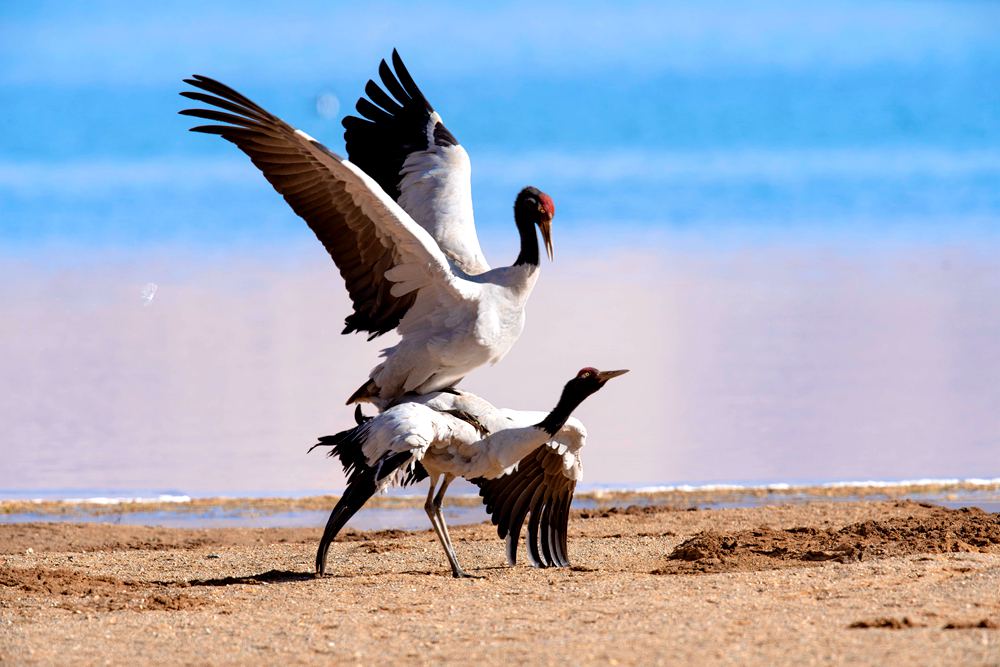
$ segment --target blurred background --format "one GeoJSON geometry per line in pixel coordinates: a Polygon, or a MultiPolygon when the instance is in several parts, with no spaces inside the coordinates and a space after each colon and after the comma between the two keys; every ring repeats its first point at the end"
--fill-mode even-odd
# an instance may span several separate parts
{"type": "Polygon", "coordinates": [[[333,462],[305,451],[317,438],[353,423],[343,401],[361,382],[391,335],[372,343],[338,335],[349,309],[342,281],[319,243],[241,153],[218,138],[187,133],[181,79],[197,72],[220,79],[342,153],[342,119],[395,46],[419,85],[472,157],[475,217],[491,263],[510,263],[518,246],[510,209],[518,188],[533,183],[554,197],[556,261],[544,264],[522,339],[500,366],[478,370],[462,384],[498,404],[532,410],[552,407],[563,383],[584,365],[633,369],[579,409],[592,434],[585,453],[587,485],[616,487],[711,482],[750,483],[1000,476],[1000,5],[985,2],[866,1],[699,3],[519,3],[477,7],[462,3],[138,3],[96,0],[88,3],[0,3],[0,498],[104,494],[296,495],[334,491],[344,483],[333,462]]]}

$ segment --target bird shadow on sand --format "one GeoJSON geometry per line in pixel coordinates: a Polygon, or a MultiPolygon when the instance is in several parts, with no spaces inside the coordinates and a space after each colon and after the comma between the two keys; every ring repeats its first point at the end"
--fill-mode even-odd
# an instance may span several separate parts
{"type": "Polygon", "coordinates": [[[273,569],[262,573],[244,576],[232,576],[204,579],[193,579],[182,583],[191,586],[218,586],[241,585],[254,585],[284,583],[307,581],[316,579],[316,575],[312,572],[298,572],[273,569]]]}
{"type": "MultiPolygon", "coordinates": [[[[454,578],[449,570],[443,569],[441,570],[408,570],[400,571],[398,574],[424,576],[436,576],[450,579],[454,578]]],[[[490,566],[486,567],[478,567],[474,569],[465,570],[470,574],[483,574],[490,570],[502,571],[510,568],[500,566],[490,566]]]]}

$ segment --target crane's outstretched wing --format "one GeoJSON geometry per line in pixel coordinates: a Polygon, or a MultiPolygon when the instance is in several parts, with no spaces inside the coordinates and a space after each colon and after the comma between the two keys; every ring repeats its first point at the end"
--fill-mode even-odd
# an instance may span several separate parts
{"type": "Polygon", "coordinates": [[[347,116],[343,120],[348,158],[369,175],[419,224],[430,233],[451,260],[466,273],[474,275],[489,270],[475,230],[471,192],[471,166],[468,155],[431,106],[410,75],[395,49],[392,54],[393,70],[383,59],[378,70],[384,89],[370,79],[365,87],[366,97],[360,97],[355,107],[361,117],[347,116]]]}
{"type": "Polygon", "coordinates": [[[181,114],[223,123],[193,127],[192,131],[219,135],[242,149],[321,241],[341,272],[355,310],[345,321],[344,333],[362,331],[370,333],[370,339],[394,329],[415,301],[419,290],[428,287],[458,298],[472,287],[455,273],[436,242],[363,171],[229,87],[207,77],[197,75],[185,82],[206,92],[185,91],[180,94],[218,109],[185,109],[181,114]]]}
{"type": "Polygon", "coordinates": [[[576,484],[575,474],[578,469],[578,459],[574,455],[571,467],[565,465],[566,446],[554,441],[539,448],[519,462],[515,472],[492,480],[481,479],[471,480],[479,487],[481,496],[501,539],[506,539],[506,553],[509,564],[514,565],[521,528],[529,512],[527,548],[532,565],[536,567],[569,567],[567,540],[569,512],[576,484]]]}

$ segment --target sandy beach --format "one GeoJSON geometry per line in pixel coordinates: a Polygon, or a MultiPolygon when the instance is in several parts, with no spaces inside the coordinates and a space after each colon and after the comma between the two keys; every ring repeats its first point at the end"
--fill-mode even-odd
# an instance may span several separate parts
{"type": "Polygon", "coordinates": [[[174,529],[103,524],[15,524],[0,526],[0,661],[9,664],[122,664],[126,663],[195,664],[511,662],[590,664],[1000,664],[1000,516],[975,509],[954,510],[908,501],[839,501],[709,511],[636,506],[575,512],[570,525],[571,569],[508,568],[493,528],[486,524],[453,528],[458,555],[466,569],[484,579],[453,580],[432,531],[348,532],[331,547],[329,577],[314,579],[311,566],[320,529],[174,529]]]}

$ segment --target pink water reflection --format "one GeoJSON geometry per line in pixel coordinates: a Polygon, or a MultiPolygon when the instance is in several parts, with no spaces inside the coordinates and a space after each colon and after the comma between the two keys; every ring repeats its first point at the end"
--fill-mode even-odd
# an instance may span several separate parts
{"type": "MultiPolygon", "coordinates": [[[[463,386],[505,406],[538,409],[551,407],[564,381],[583,365],[632,368],[631,375],[582,406],[579,413],[592,434],[586,454],[587,483],[630,484],[715,480],[756,481],[998,476],[1000,467],[1000,253],[994,248],[897,245],[866,249],[769,246],[746,248],[657,250],[653,244],[648,252],[614,251],[607,256],[563,248],[555,264],[547,264],[529,308],[525,335],[503,363],[470,376],[463,386]]],[[[322,254],[313,247],[266,253],[221,252],[213,256],[169,253],[92,261],[3,262],[0,375],[3,379],[0,489],[174,489],[194,494],[288,494],[340,489],[343,479],[325,457],[304,454],[314,437],[340,429],[353,421],[342,401],[364,378],[380,345],[338,335],[348,307],[339,278],[322,254]],[[142,291],[152,281],[158,287],[147,306],[142,291]]]]}

